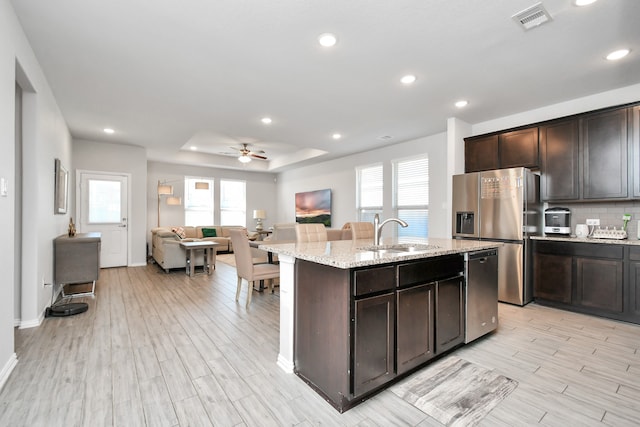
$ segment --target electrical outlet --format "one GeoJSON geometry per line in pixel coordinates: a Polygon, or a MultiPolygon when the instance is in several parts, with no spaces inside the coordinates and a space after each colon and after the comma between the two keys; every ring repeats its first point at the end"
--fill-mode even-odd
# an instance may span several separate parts
{"type": "Polygon", "coordinates": [[[598,219],[586,219],[586,224],[590,226],[599,226],[600,224],[600,220],[598,219]]]}

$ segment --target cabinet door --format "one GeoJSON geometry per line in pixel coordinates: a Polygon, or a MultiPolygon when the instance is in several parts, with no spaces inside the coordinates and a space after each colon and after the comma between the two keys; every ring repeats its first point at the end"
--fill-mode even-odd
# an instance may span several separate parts
{"type": "Polygon", "coordinates": [[[537,168],[539,163],[539,157],[538,150],[539,146],[538,131],[538,127],[503,133],[499,137],[499,164],[500,168],[520,167],[537,168]]]}
{"type": "Polygon", "coordinates": [[[627,108],[591,115],[580,119],[580,137],[582,149],[583,178],[582,198],[589,199],[628,198],[628,168],[627,108]]]}
{"type": "Polygon", "coordinates": [[[542,200],[574,200],[579,198],[579,160],[578,119],[546,125],[540,128],[541,196],[542,200]]]}
{"type": "Polygon", "coordinates": [[[542,299],[550,301],[571,304],[572,300],[572,257],[570,256],[534,253],[534,276],[533,280],[534,286],[533,290],[535,299],[542,299]]]}
{"type": "Polygon", "coordinates": [[[456,346],[464,341],[464,316],[463,281],[462,277],[455,277],[450,279],[438,282],[436,289],[436,353],[439,354],[456,346]]]}
{"type": "Polygon", "coordinates": [[[633,196],[635,198],[640,198],[640,106],[637,106],[630,109],[630,129],[629,129],[631,141],[630,146],[632,156],[633,196]]]}
{"type": "Polygon", "coordinates": [[[626,310],[629,317],[633,322],[638,323],[640,322],[640,261],[633,261],[629,263],[629,294],[628,301],[629,305],[626,310]]]}
{"type": "Polygon", "coordinates": [[[353,394],[357,396],[372,390],[388,381],[394,377],[395,325],[394,294],[390,293],[355,301],[353,371],[353,394]]]}
{"type": "Polygon", "coordinates": [[[401,374],[429,360],[435,355],[434,344],[434,314],[435,284],[427,284],[397,291],[397,373],[401,374]]]}
{"type": "Polygon", "coordinates": [[[591,308],[595,313],[602,311],[617,313],[622,313],[623,309],[623,262],[621,261],[576,257],[576,304],[585,308],[591,308]]]}
{"type": "Polygon", "coordinates": [[[492,136],[474,137],[465,139],[465,173],[497,169],[499,168],[498,151],[498,135],[490,135],[492,136]]]}

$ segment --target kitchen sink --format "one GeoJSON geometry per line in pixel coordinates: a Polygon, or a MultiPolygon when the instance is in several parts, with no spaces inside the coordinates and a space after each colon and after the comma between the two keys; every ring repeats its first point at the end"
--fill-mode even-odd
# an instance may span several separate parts
{"type": "Polygon", "coordinates": [[[436,245],[420,244],[414,244],[409,243],[405,244],[383,245],[374,245],[362,247],[359,247],[358,250],[380,253],[403,253],[420,252],[424,252],[430,250],[439,249],[440,247],[436,245]]]}

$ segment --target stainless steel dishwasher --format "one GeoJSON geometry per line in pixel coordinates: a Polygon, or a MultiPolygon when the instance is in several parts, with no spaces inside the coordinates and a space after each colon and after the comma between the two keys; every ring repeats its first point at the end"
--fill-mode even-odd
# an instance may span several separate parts
{"type": "Polygon", "coordinates": [[[465,275],[466,279],[465,296],[465,312],[466,318],[465,343],[468,343],[496,329],[498,322],[498,249],[480,251],[465,253],[465,275]]]}

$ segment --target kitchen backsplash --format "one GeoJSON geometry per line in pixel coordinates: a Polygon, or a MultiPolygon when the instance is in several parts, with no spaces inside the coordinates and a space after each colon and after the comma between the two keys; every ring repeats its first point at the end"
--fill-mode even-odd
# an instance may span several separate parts
{"type": "Polygon", "coordinates": [[[571,211],[571,226],[572,234],[574,233],[576,224],[585,224],[587,219],[600,219],[600,228],[611,227],[622,228],[623,224],[623,214],[631,214],[631,219],[627,226],[627,234],[629,239],[638,240],[638,221],[640,221],[640,201],[625,201],[623,202],[588,203],[549,204],[549,207],[568,207],[571,211]]]}

